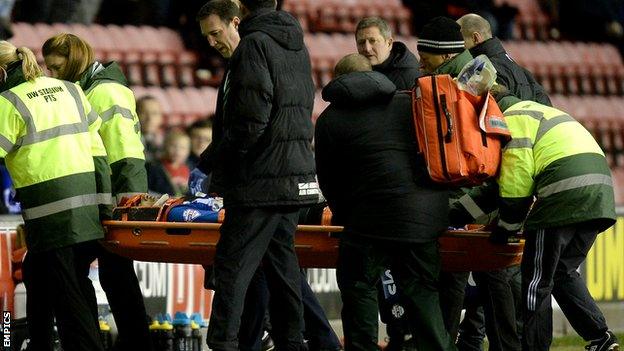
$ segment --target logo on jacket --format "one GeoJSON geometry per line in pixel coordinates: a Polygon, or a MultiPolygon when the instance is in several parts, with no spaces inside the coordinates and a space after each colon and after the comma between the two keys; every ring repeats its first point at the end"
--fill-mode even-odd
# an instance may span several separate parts
{"type": "Polygon", "coordinates": [[[400,318],[404,315],[405,311],[404,307],[398,304],[396,304],[392,306],[391,312],[394,317],[398,319],[399,318],[400,318]]]}
{"type": "Polygon", "coordinates": [[[201,212],[197,210],[193,209],[188,209],[183,212],[183,217],[184,221],[191,222],[195,219],[201,215],[201,212]]]}
{"type": "Polygon", "coordinates": [[[318,183],[316,182],[310,182],[308,183],[300,183],[298,184],[299,194],[300,196],[311,195],[317,195],[321,192],[319,190],[318,183]]]}

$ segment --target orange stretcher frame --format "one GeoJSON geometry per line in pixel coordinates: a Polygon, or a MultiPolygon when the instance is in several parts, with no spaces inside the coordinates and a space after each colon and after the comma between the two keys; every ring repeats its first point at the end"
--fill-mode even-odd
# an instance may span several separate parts
{"type": "MultiPolygon", "coordinates": [[[[186,223],[143,221],[103,221],[106,233],[103,243],[110,251],[129,258],[142,261],[180,263],[209,265],[213,263],[216,247],[219,237],[220,223],[186,223]]],[[[500,269],[519,264],[524,246],[524,240],[506,245],[493,245],[488,240],[489,232],[478,230],[459,230],[446,232],[439,239],[443,271],[486,271],[500,269]]],[[[339,236],[343,226],[299,225],[295,237],[295,246],[301,268],[336,268],[338,254],[339,236]]]]}

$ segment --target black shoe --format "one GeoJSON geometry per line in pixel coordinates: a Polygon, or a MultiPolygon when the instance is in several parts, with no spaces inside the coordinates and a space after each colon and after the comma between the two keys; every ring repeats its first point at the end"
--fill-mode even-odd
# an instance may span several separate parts
{"type": "Polygon", "coordinates": [[[274,343],[269,334],[265,331],[264,336],[263,334],[262,341],[261,350],[264,351],[271,351],[275,349],[274,343]]]}
{"type": "Polygon", "coordinates": [[[619,351],[619,346],[618,341],[615,335],[611,331],[607,331],[604,336],[600,339],[594,340],[589,343],[586,347],[585,345],[585,350],[590,351],[619,351]]]}

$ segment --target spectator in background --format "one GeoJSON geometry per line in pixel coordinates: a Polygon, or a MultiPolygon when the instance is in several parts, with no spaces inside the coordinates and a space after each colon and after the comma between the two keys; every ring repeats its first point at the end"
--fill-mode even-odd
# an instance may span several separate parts
{"type": "Polygon", "coordinates": [[[160,161],[152,161],[147,163],[148,183],[148,188],[150,192],[161,194],[167,194],[177,196],[185,196],[188,190],[187,185],[190,172],[186,162],[190,154],[191,144],[189,136],[184,131],[178,130],[172,130],[165,136],[163,155],[160,161]]]}
{"type": "Polygon", "coordinates": [[[209,146],[212,140],[212,136],[213,132],[212,123],[214,115],[212,115],[197,121],[187,128],[187,132],[190,137],[191,147],[191,151],[187,161],[187,163],[190,169],[194,169],[199,161],[201,153],[209,146]]]}
{"type": "Polygon", "coordinates": [[[417,350],[455,350],[454,344],[444,327],[438,293],[438,278],[441,266],[437,238],[447,228],[448,190],[431,182],[422,159],[418,157],[411,126],[411,99],[409,94],[397,93],[395,85],[380,72],[372,72],[369,60],[358,54],[352,54],[340,60],[336,67],[336,77],[323,90],[323,99],[331,103],[317,121],[315,135],[318,178],[323,192],[334,215],[333,222],[345,226],[341,237],[337,270],[337,278],[343,303],[342,315],[346,350],[377,350],[378,316],[376,287],[386,266],[391,268],[397,285],[410,303],[412,315],[411,333],[417,350]]]}
{"type": "Polygon", "coordinates": [[[368,17],[359,21],[356,30],[355,37],[358,52],[369,60],[374,70],[386,75],[397,87],[400,90],[410,89],[414,84],[415,80],[420,76],[418,59],[402,42],[394,41],[390,27],[386,21],[378,17],[368,17]]]}
{"type": "Polygon", "coordinates": [[[457,22],[461,27],[461,31],[465,42],[465,46],[470,52],[473,57],[483,54],[489,58],[497,72],[497,83],[501,84],[509,89],[512,94],[523,100],[528,100],[535,101],[550,106],[552,105],[543,87],[538,83],[530,72],[513,61],[502,45],[501,41],[497,38],[492,36],[492,31],[490,25],[486,19],[476,14],[467,14],[459,19],[457,22]]]}
{"type": "Polygon", "coordinates": [[[145,158],[149,161],[158,160],[161,155],[163,144],[163,131],[162,133],[163,117],[162,108],[159,101],[153,96],[149,95],[139,98],[136,102],[136,111],[140,122],[141,130],[141,136],[145,149],[145,158]]]}

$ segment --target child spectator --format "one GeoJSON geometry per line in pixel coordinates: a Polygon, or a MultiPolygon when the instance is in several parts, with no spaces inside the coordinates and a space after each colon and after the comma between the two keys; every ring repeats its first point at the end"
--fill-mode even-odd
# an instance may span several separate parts
{"type": "Polygon", "coordinates": [[[140,121],[142,139],[145,149],[145,156],[147,161],[151,161],[158,160],[161,155],[163,143],[163,135],[162,131],[163,117],[162,108],[159,101],[153,96],[147,95],[138,99],[136,103],[136,111],[140,121]]]}
{"type": "Polygon", "coordinates": [[[201,153],[208,147],[212,140],[212,114],[205,119],[194,122],[187,130],[189,137],[190,135],[191,148],[191,152],[188,158],[187,163],[190,169],[195,168],[200,158],[201,153]]]}
{"type": "Polygon", "coordinates": [[[148,178],[148,188],[150,192],[180,196],[185,195],[187,191],[187,186],[190,170],[186,163],[188,157],[189,157],[191,145],[189,136],[183,131],[177,130],[173,130],[168,133],[165,138],[163,152],[163,157],[158,161],[150,161],[147,166],[148,178]]]}

